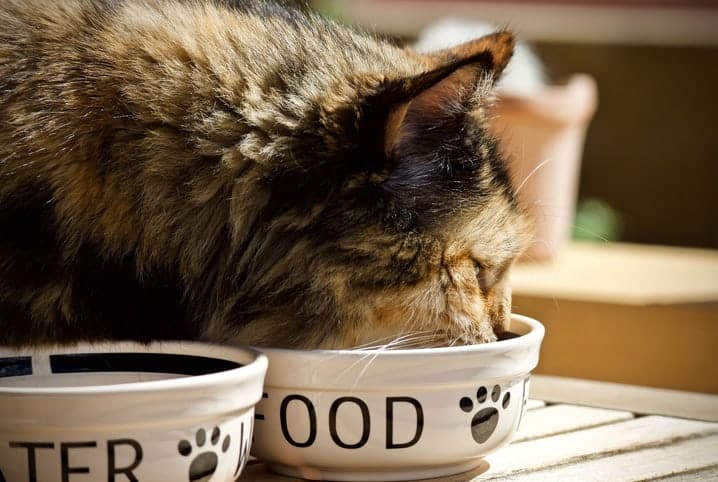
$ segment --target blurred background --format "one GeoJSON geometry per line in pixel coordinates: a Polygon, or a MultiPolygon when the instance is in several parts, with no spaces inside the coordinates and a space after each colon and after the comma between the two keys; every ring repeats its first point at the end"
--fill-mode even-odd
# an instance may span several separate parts
{"type": "Polygon", "coordinates": [[[524,201],[538,221],[538,239],[528,258],[513,269],[514,310],[538,318],[548,328],[538,372],[544,374],[703,392],[718,393],[718,355],[713,347],[718,337],[718,165],[718,2],[707,0],[553,0],[549,1],[395,0],[316,0],[312,6],[343,22],[359,25],[399,43],[429,48],[457,42],[467,29],[480,33],[475,21],[512,28],[532,51],[539,67],[509,66],[508,74],[515,77],[499,93],[494,126],[512,160],[511,168],[524,201]],[[454,25],[426,33],[449,17],[454,25]]]}
{"type": "Polygon", "coordinates": [[[412,43],[426,27],[444,17],[482,21],[501,26],[508,25],[532,46],[543,63],[549,82],[561,83],[574,73],[589,73],[597,82],[600,101],[585,142],[578,193],[579,222],[588,226],[583,232],[576,230],[575,237],[592,237],[641,243],[718,248],[718,188],[718,139],[716,116],[718,102],[718,2],[711,0],[554,0],[550,1],[392,0],[316,0],[314,6],[346,22],[358,24],[406,43],[412,43]]]}
{"type": "Polygon", "coordinates": [[[481,21],[510,27],[532,46],[544,65],[549,81],[561,82],[579,71],[594,76],[599,88],[600,102],[586,139],[578,193],[579,220],[596,233],[576,232],[576,238],[599,237],[641,243],[718,248],[718,190],[714,187],[718,174],[718,139],[715,116],[718,105],[718,2],[711,0],[514,0],[510,1],[434,0],[314,0],[313,5],[325,13],[347,22],[361,25],[403,43],[412,43],[428,25],[444,17],[481,21]]]}

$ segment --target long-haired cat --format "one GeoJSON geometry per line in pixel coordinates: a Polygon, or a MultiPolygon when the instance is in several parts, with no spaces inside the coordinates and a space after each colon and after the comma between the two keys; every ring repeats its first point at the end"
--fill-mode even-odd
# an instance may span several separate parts
{"type": "Polygon", "coordinates": [[[510,59],[514,42],[511,33],[500,32],[433,54],[416,54],[316,16],[267,3],[209,0],[3,0],[0,4],[0,344],[19,345],[112,339],[190,339],[284,347],[350,347],[401,338],[422,345],[487,342],[506,329],[511,302],[505,274],[527,240],[527,226],[511,189],[495,140],[487,132],[491,85],[510,59]]]}

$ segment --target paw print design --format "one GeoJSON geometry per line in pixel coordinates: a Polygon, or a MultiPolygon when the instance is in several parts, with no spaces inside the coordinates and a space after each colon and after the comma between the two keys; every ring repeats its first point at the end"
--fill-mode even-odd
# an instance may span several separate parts
{"type": "MultiPolygon", "coordinates": [[[[471,432],[475,441],[480,444],[485,443],[495,431],[499,420],[499,409],[495,406],[489,406],[480,409],[474,415],[471,421],[471,432]]],[[[474,410],[474,403],[470,397],[462,397],[459,404],[462,411],[469,413],[474,410]]],[[[488,394],[486,387],[482,386],[477,390],[476,396],[479,406],[487,402],[488,394]]],[[[495,385],[490,394],[492,402],[497,403],[501,397],[501,386],[495,385]]],[[[510,403],[510,393],[506,391],[500,405],[501,409],[506,409],[510,403]]]]}
{"type": "MultiPolygon", "coordinates": [[[[218,427],[214,427],[210,436],[210,441],[211,447],[204,451],[195,455],[192,459],[189,469],[188,480],[191,482],[206,482],[211,479],[217,468],[219,459],[217,454],[220,449],[218,446],[221,436],[221,432],[218,427]]],[[[183,439],[178,444],[178,452],[183,456],[187,457],[191,455],[193,451],[193,447],[191,442],[183,439]]],[[[207,435],[204,429],[200,429],[196,432],[195,441],[197,449],[203,448],[207,440],[207,435]]],[[[222,441],[221,445],[221,452],[226,453],[230,445],[230,436],[226,435],[222,441]]]]}

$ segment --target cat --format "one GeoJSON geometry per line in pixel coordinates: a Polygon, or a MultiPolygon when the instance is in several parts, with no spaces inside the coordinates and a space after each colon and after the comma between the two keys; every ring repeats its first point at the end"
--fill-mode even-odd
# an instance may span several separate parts
{"type": "Polygon", "coordinates": [[[490,342],[508,328],[510,305],[507,271],[530,239],[530,226],[514,195],[496,140],[487,131],[492,86],[513,54],[514,36],[503,30],[442,51],[422,55],[316,15],[269,2],[162,0],[4,0],[0,5],[0,345],[18,346],[73,343],[78,341],[183,339],[292,348],[346,348],[377,345],[430,346],[490,342]]]}
{"type": "MultiPolygon", "coordinates": [[[[494,84],[494,91],[498,96],[507,95],[514,97],[528,97],[538,95],[549,83],[548,75],[545,66],[529,44],[519,39],[516,43],[511,59],[501,76],[494,84]]],[[[497,29],[494,25],[480,21],[448,17],[436,21],[421,31],[416,42],[412,44],[412,48],[419,52],[428,52],[453,46],[483,35],[489,34],[497,29]]]]}

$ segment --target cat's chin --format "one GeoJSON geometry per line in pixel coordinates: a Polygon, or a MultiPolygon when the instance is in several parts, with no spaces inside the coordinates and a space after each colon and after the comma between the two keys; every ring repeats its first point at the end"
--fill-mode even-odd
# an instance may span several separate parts
{"type": "Polygon", "coordinates": [[[474,336],[470,334],[462,334],[456,335],[451,339],[452,341],[447,345],[442,346],[461,346],[481,344],[497,341],[497,335],[493,332],[489,333],[485,333],[480,336],[474,336]]]}

